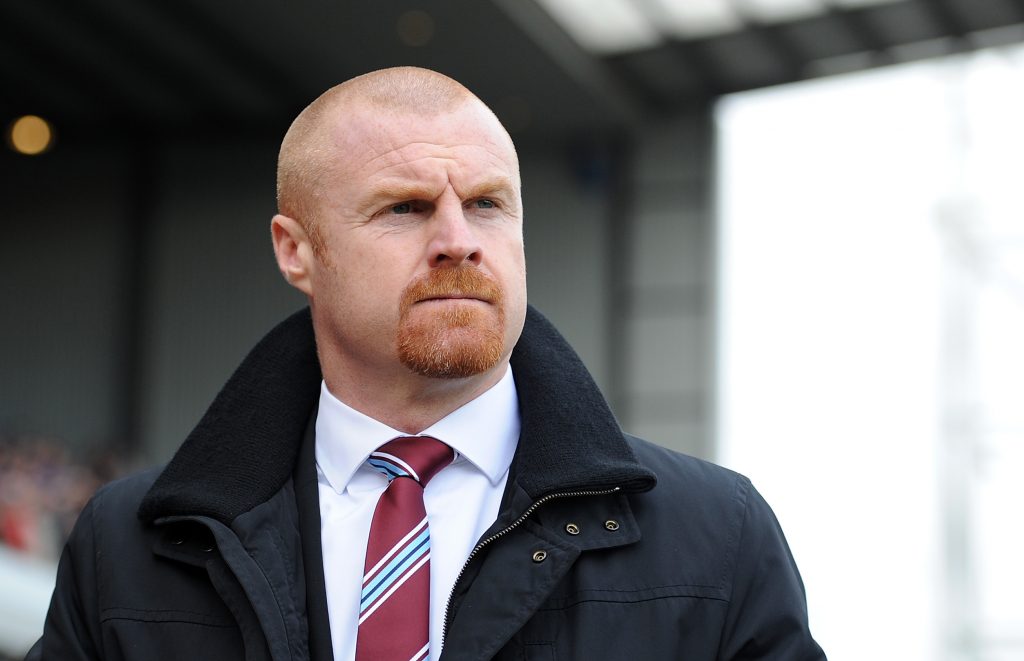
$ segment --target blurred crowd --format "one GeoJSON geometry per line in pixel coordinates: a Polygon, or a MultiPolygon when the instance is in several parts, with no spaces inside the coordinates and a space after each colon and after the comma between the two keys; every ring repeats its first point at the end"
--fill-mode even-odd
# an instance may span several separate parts
{"type": "Polygon", "coordinates": [[[130,462],[110,451],[100,452],[87,457],[77,457],[60,441],[48,437],[0,436],[0,544],[42,558],[57,560],[66,538],[85,504],[99,486],[131,470],[130,462]]]}

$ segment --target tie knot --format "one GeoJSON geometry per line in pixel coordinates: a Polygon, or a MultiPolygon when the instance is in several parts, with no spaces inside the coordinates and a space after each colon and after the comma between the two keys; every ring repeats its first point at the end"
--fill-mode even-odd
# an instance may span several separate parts
{"type": "Polygon", "coordinates": [[[400,437],[386,443],[371,454],[368,460],[370,465],[391,480],[397,477],[410,477],[424,487],[434,475],[454,460],[454,453],[452,448],[435,438],[424,436],[418,437],[400,437]]]}

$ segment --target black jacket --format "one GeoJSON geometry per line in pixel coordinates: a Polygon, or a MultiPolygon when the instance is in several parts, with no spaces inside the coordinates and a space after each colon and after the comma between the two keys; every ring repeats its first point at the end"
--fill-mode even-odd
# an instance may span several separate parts
{"type": "MultiPolygon", "coordinates": [[[[745,477],[623,434],[580,361],[548,322],[532,309],[513,357],[523,427],[498,519],[474,551],[450,597],[442,661],[591,659],[808,661],[825,658],[808,631],[803,585],[775,517],[745,477]]],[[[57,585],[43,635],[28,660],[330,660],[330,635],[325,604],[311,424],[321,379],[308,310],[279,324],[247,357],[167,467],[110,484],[98,492],[83,512],[61,559],[57,585]]]]}

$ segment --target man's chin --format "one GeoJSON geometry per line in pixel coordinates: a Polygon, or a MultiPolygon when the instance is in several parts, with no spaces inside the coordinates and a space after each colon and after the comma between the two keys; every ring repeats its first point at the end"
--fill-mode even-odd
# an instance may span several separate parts
{"type": "Polygon", "coordinates": [[[503,327],[498,324],[487,324],[483,326],[474,324],[440,328],[416,326],[406,327],[399,333],[398,344],[399,357],[402,363],[413,372],[431,378],[457,379],[475,376],[490,370],[500,361],[504,351],[504,338],[503,327]]]}

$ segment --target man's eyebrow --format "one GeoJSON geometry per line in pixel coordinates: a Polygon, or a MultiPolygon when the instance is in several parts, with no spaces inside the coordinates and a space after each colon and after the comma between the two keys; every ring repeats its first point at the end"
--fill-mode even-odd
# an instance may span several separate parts
{"type": "Polygon", "coordinates": [[[510,178],[502,177],[484,181],[469,187],[462,196],[466,199],[473,199],[495,195],[510,194],[515,191],[510,178]]]}
{"type": "MultiPolygon", "coordinates": [[[[438,191],[432,187],[413,182],[383,183],[371,189],[363,199],[363,206],[370,207],[385,201],[430,200],[438,196],[438,191]]],[[[501,177],[483,181],[473,185],[460,194],[463,199],[470,200],[488,196],[509,195],[515,191],[510,178],[501,177]]]]}
{"type": "Polygon", "coordinates": [[[392,183],[384,183],[374,187],[363,197],[363,206],[373,206],[386,200],[398,202],[412,200],[425,200],[435,198],[437,193],[429,187],[420,184],[409,182],[394,182],[392,183]]]}

